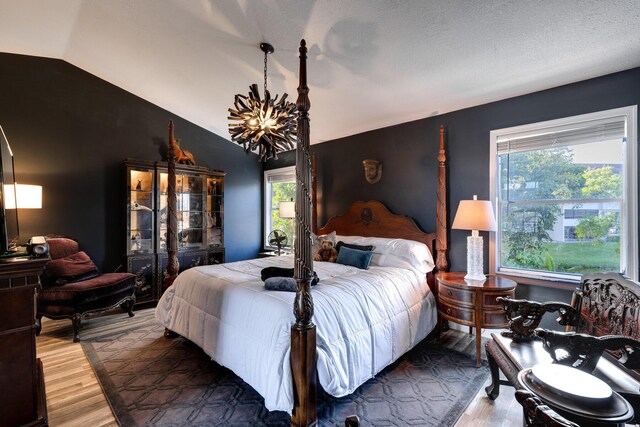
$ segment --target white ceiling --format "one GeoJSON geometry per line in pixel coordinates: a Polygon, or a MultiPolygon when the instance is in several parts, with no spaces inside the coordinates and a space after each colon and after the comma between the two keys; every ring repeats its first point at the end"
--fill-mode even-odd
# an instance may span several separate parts
{"type": "Polygon", "coordinates": [[[275,53],[269,56],[269,88],[272,94],[287,93],[295,101],[298,70],[297,48],[302,37],[309,47],[309,80],[311,104],[311,140],[315,143],[464,108],[640,66],[640,0],[191,0],[0,0],[0,51],[62,59],[228,139],[227,112],[236,93],[247,93],[250,83],[263,84],[263,54],[257,45],[264,40],[275,46],[275,53]]]}

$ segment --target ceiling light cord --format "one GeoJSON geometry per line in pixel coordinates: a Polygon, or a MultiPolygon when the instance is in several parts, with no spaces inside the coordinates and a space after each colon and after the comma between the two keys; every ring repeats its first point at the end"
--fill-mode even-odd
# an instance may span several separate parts
{"type": "Polygon", "coordinates": [[[264,93],[266,97],[267,87],[267,57],[268,53],[266,50],[264,53],[264,93]]]}

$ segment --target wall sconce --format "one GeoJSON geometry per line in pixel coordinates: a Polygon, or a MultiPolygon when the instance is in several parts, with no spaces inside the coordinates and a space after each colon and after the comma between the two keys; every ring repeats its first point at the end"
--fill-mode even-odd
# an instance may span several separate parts
{"type": "Polygon", "coordinates": [[[373,184],[377,183],[381,179],[382,173],[382,164],[380,161],[369,159],[367,159],[362,161],[364,168],[365,178],[368,183],[373,184]]]}
{"type": "Polygon", "coordinates": [[[42,186],[37,185],[17,184],[16,182],[14,190],[14,185],[4,185],[6,209],[16,209],[16,202],[19,209],[42,209],[42,186]]]}
{"type": "Polygon", "coordinates": [[[486,278],[483,272],[483,238],[479,235],[478,231],[496,231],[496,223],[491,202],[487,201],[478,200],[475,194],[473,200],[461,200],[459,204],[453,224],[451,229],[471,230],[472,234],[467,237],[467,274],[464,279],[475,280],[485,280],[486,278]]]}

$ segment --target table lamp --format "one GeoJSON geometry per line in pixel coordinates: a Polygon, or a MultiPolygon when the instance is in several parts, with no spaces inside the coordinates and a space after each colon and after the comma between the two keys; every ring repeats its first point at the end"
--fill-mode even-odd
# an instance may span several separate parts
{"type": "Polygon", "coordinates": [[[15,209],[17,200],[17,208],[22,209],[42,209],[42,186],[37,185],[19,184],[14,185],[4,185],[6,209],[15,209]]]}
{"type": "Polygon", "coordinates": [[[467,237],[467,274],[464,279],[475,280],[483,280],[486,278],[483,272],[483,238],[479,235],[479,231],[496,231],[496,224],[491,201],[478,200],[475,194],[473,200],[461,200],[451,229],[471,230],[472,234],[467,237]]]}
{"type": "Polygon", "coordinates": [[[295,216],[295,202],[293,201],[281,201],[283,202],[279,202],[279,217],[282,218],[294,218],[295,216]]]}
{"type": "MultiPolygon", "coordinates": [[[[291,201],[285,201],[279,202],[279,218],[285,218],[290,219],[289,226],[287,231],[289,232],[289,236],[291,239],[291,228],[292,218],[295,218],[295,203],[292,199],[291,201]]],[[[293,247],[293,243],[291,243],[291,247],[293,247]]]]}

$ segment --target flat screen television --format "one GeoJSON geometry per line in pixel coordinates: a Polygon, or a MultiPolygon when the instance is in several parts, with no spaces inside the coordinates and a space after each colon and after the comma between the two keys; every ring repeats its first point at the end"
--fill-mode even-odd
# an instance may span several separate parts
{"type": "Polygon", "coordinates": [[[0,256],[8,253],[15,252],[19,234],[18,217],[16,194],[14,166],[14,160],[12,151],[3,129],[0,125],[0,227],[0,256]]]}

